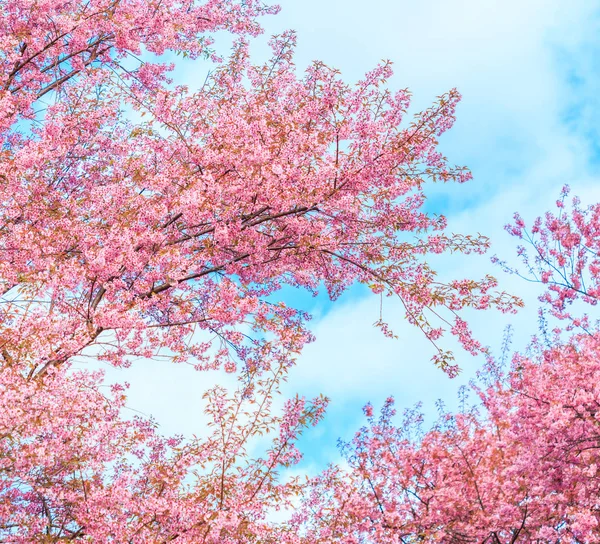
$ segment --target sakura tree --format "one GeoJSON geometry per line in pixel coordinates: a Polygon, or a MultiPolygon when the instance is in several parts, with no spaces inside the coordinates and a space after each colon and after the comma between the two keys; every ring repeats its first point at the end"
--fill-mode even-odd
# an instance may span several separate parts
{"type": "Polygon", "coordinates": [[[120,0],[61,1],[7,0],[0,4],[0,182],[1,314],[0,537],[9,542],[271,542],[289,535],[289,525],[268,522],[270,510],[293,504],[301,489],[300,481],[278,481],[277,470],[300,459],[294,444],[302,428],[320,419],[327,399],[289,399],[282,414],[271,413],[272,399],[304,344],[311,339],[304,313],[273,300],[284,284],[315,292],[323,286],[333,300],[356,281],[366,284],[377,294],[399,297],[409,321],[421,329],[436,347],[435,363],[451,375],[457,372],[450,353],[437,346],[446,326],[472,354],[482,350],[459,313],[464,308],[512,310],[520,301],[497,291],[493,277],[440,282],[425,260],[430,253],[486,251],[486,237],[448,234],[445,219],[422,211],[428,182],[469,180],[468,170],[450,166],[438,150],[438,137],[452,126],[459,95],[454,89],[408,124],[404,122],[410,94],[385,89],[392,67],[385,62],[352,86],[335,70],[316,62],[298,77],[293,64],[294,33],[285,33],[272,39],[273,59],[261,66],[251,64],[248,39],[261,31],[257,17],[278,11],[255,0],[172,1],[120,0]],[[215,433],[195,439],[162,437],[150,420],[126,420],[121,412],[125,399],[123,387],[104,392],[101,374],[72,370],[73,359],[85,357],[127,367],[136,359],[155,357],[192,364],[199,370],[218,369],[239,373],[240,389],[229,393],[218,387],[205,395],[215,433]],[[166,54],[195,59],[206,58],[215,63],[204,84],[193,89],[170,82],[166,54]],[[211,33],[224,30],[235,35],[232,54],[223,62],[211,50],[211,33]],[[249,440],[272,431],[272,445],[258,460],[247,457],[249,440]]]}
{"type": "Polygon", "coordinates": [[[296,523],[304,528],[305,542],[489,542],[499,543],[532,542],[596,542],[600,536],[599,483],[597,474],[600,446],[598,427],[599,336],[581,335],[569,343],[547,350],[538,346],[531,356],[516,356],[508,373],[504,375],[492,362],[480,377],[482,381],[476,389],[481,404],[456,415],[444,414],[435,428],[426,432],[422,430],[422,417],[418,410],[405,412],[404,422],[399,426],[394,423],[393,399],[388,399],[379,418],[374,418],[372,406],[365,407],[369,422],[345,448],[350,469],[332,468],[313,481],[312,492],[306,493],[304,508],[296,513],[296,523]]]}

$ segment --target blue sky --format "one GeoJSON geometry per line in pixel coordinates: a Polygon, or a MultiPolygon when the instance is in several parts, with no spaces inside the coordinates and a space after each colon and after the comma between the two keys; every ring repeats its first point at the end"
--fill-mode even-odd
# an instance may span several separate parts
{"type": "MultiPolygon", "coordinates": [[[[517,316],[507,317],[494,312],[476,313],[473,325],[481,342],[499,350],[504,327],[511,322],[515,328],[515,346],[523,347],[536,328],[536,288],[493,268],[488,259],[494,253],[511,260],[516,244],[502,229],[517,210],[530,219],[550,208],[562,185],[568,182],[585,203],[600,199],[600,69],[600,4],[587,0],[503,0],[424,0],[418,3],[401,0],[281,0],[282,13],[264,20],[267,36],[292,27],[298,34],[297,64],[299,71],[316,58],[340,69],[347,80],[354,81],[385,57],[395,62],[395,75],[389,86],[412,89],[416,109],[427,107],[437,96],[456,86],[463,95],[455,127],[442,139],[443,150],[451,162],[470,166],[475,179],[464,186],[451,185],[431,187],[430,207],[448,216],[451,232],[482,233],[492,238],[493,248],[488,257],[443,256],[434,260],[443,278],[497,274],[502,288],[524,297],[528,307],[517,316]]],[[[371,325],[379,315],[379,300],[360,289],[352,289],[332,306],[323,299],[288,295],[287,302],[301,304],[315,315],[312,326],[318,340],[305,350],[286,387],[286,393],[327,394],[333,400],[326,420],[303,440],[308,452],[303,466],[311,470],[336,459],[336,438],[349,438],[362,423],[361,408],[368,400],[379,406],[387,395],[395,395],[399,407],[407,407],[422,399],[426,413],[433,413],[435,400],[440,397],[452,408],[458,387],[468,381],[482,361],[456,351],[464,373],[453,381],[431,366],[432,349],[418,331],[404,324],[401,311],[393,301],[385,301],[384,313],[400,337],[396,342],[385,338],[371,325]]],[[[124,378],[131,382],[130,407],[155,416],[166,433],[199,433],[203,424],[201,395],[212,379],[189,368],[150,362],[134,366],[124,378]]],[[[184,78],[191,83],[204,78],[205,71],[186,64],[184,78]]],[[[257,58],[266,55],[266,36],[252,46],[257,58]]]]}

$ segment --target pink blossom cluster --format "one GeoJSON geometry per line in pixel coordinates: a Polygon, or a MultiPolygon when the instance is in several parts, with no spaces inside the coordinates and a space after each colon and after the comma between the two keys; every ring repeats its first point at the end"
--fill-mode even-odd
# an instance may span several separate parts
{"type": "Polygon", "coordinates": [[[514,224],[505,227],[509,232],[525,242],[528,246],[520,246],[518,251],[525,266],[525,271],[509,270],[517,273],[529,281],[539,282],[548,286],[539,299],[548,306],[553,317],[569,320],[568,330],[575,328],[589,332],[595,324],[591,322],[588,315],[569,311],[573,302],[579,300],[594,307],[600,298],[600,205],[596,203],[584,208],[577,197],[573,198],[570,205],[566,202],[569,194],[569,186],[564,186],[561,197],[556,203],[557,213],[547,212],[543,219],[539,216],[528,230],[522,218],[516,213],[514,224]]]}

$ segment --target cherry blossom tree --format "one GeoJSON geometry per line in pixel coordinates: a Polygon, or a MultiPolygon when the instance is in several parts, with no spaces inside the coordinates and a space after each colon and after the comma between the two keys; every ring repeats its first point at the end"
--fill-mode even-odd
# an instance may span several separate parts
{"type": "MultiPolygon", "coordinates": [[[[0,4],[0,215],[0,288],[0,405],[0,537],[6,542],[270,542],[293,537],[291,524],[269,522],[272,510],[293,505],[305,486],[300,480],[280,481],[276,473],[301,457],[294,445],[302,429],[320,419],[327,399],[288,399],[282,412],[272,412],[273,397],[304,344],[312,339],[304,313],[273,300],[284,284],[314,292],[323,287],[333,300],[356,281],[368,285],[375,294],[399,297],[409,322],[420,328],[436,347],[435,363],[451,375],[457,372],[450,353],[437,346],[446,326],[472,354],[483,350],[459,314],[463,308],[514,310],[520,300],[496,291],[493,277],[440,282],[425,260],[429,253],[486,251],[486,237],[448,234],[445,219],[422,211],[427,183],[469,180],[468,170],[450,166],[438,150],[438,137],[452,126],[459,95],[453,89],[411,122],[404,122],[410,94],[385,89],[392,65],[384,62],[353,86],[344,82],[337,71],[316,62],[298,77],[293,63],[294,33],[273,37],[271,61],[259,66],[251,64],[248,40],[261,31],[257,18],[278,11],[255,0],[151,0],[6,0],[0,4]],[[194,365],[198,370],[221,369],[239,375],[239,389],[230,393],[217,386],[205,395],[214,433],[198,438],[162,437],[152,420],[124,418],[125,388],[116,385],[106,393],[101,374],[72,368],[74,360],[88,357],[120,367],[153,357],[194,365]],[[205,83],[194,89],[172,83],[167,55],[214,62],[205,83]],[[215,30],[234,34],[232,55],[223,62],[210,48],[215,30]],[[249,444],[267,433],[272,441],[261,457],[249,458],[249,444]]],[[[386,323],[378,322],[386,334],[393,334],[386,323]]]]}
{"type": "Polygon", "coordinates": [[[580,335],[567,344],[548,349],[539,346],[528,356],[516,355],[508,373],[504,375],[492,361],[474,388],[480,402],[462,413],[443,414],[435,428],[425,432],[422,428],[422,416],[419,410],[407,411],[401,425],[394,424],[393,398],[388,399],[379,418],[374,417],[371,405],[367,406],[368,423],[345,448],[349,469],[333,467],[314,480],[312,490],[306,493],[304,507],[295,514],[296,523],[304,528],[305,542],[488,542],[492,543],[539,542],[596,542],[600,536],[599,482],[597,469],[600,459],[600,438],[598,421],[600,398],[598,388],[600,339],[596,336],[580,335]]]}

